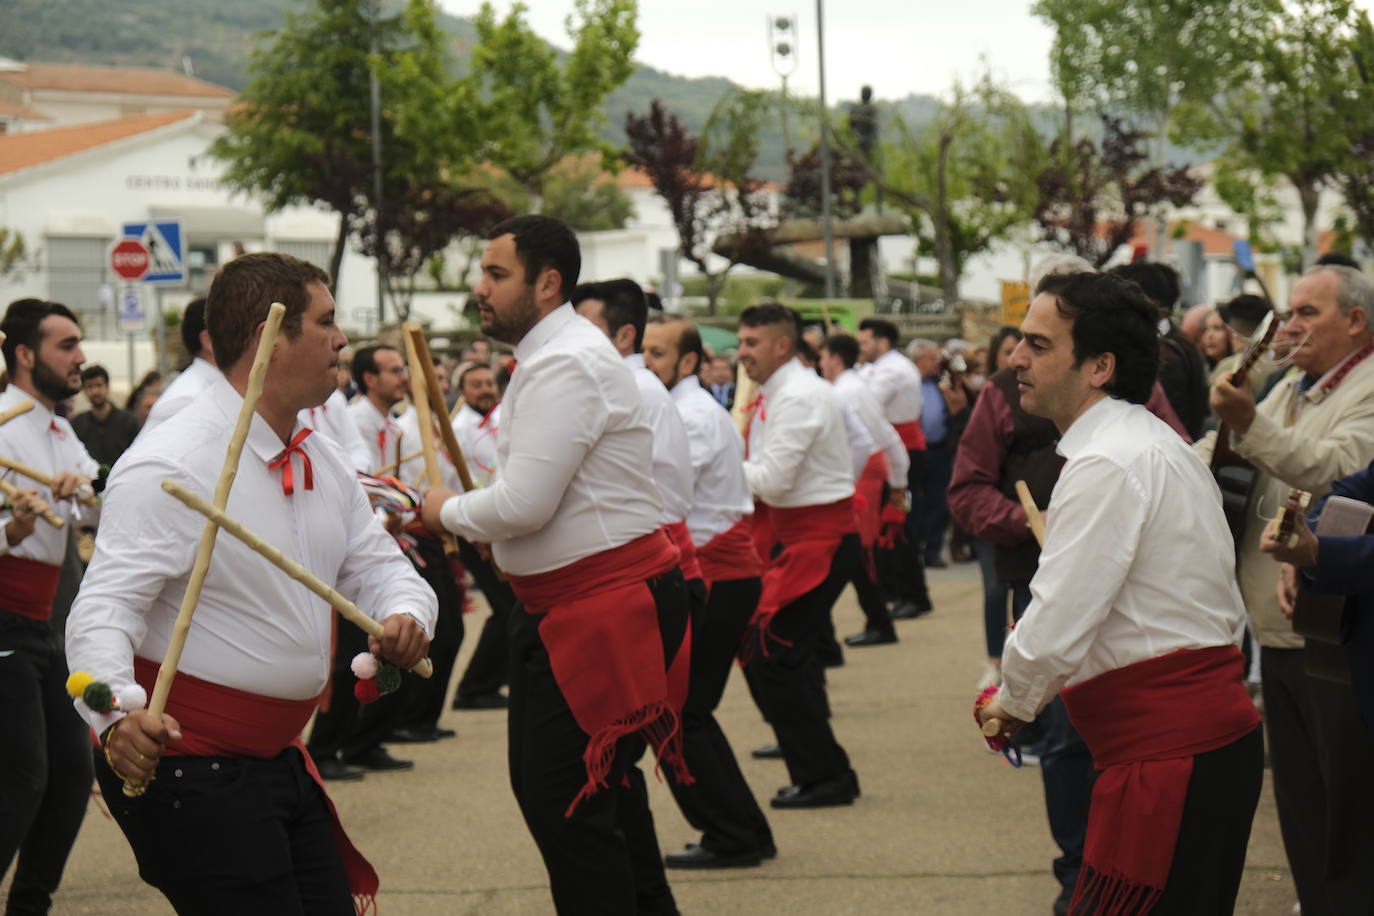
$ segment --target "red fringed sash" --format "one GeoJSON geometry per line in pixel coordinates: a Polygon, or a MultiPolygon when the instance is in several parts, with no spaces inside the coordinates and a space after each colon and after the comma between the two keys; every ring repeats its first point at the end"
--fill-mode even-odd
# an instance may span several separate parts
{"type": "Polygon", "coordinates": [[[763,567],[756,550],[752,536],[753,522],[751,516],[745,516],[729,529],[715,536],[698,551],[697,555],[704,578],[708,585],[715,582],[757,577],[761,575],[763,567]]]}
{"type": "Polygon", "coordinates": [[[640,731],[679,784],[692,782],[681,754],[680,712],[686,697],[690,654],[690,628],[669,667],[665,662],[655,600],[646,581],[671,571],[679,562],[678,551],[662,528],[622,546],[593,555],[553,571],[528,576],[506,575],[527,613],[548,615],[538,629],[549,656],[553,674],[580,728],[590,736],[584,759],[588,780],[564,814],[570,818],[579,803],[606,786],[618,739],[640,731]]]}
{"type": "Polygon", "coordinates": [[[36,621],[45,621],[51,618],[52,607],[59,583],[61,567],[26,558],[5,554],[0,556],[0,582],[4,582],[4,595],[0,599],[0,608],[36,621]]]}
{"type": "Polygon", "coordinates": [[[903,444],[909,452],[925,450],[927,445],[923,430],[919,418],[905,423],[893,424],[903,444]]]}
{"type": "Polygon", "coordinates": [[[765,561],[760,600],[749,626],[740,659],[747,661],[756,644],[766,653],[769,638],[787,644],[771,633],[771,621],[780,610],[818,586],[827,578],[836,549],[844,535],[856,532],[853,497],[847,497],[832,504],[786,508],[762,505],[755,512],[755,543],[765,561]],[[782,544],[782,550],[773,557],[773,547],[782,544]]]}
{"type": "Polygon", "coordinates": [[[1165,888],[1177,841],[1195,755],[1225,747],[1254,731],[1261,719],[1242,683],[1244,659],[1238,648],[1230,645],[1194,650],[1184,650],[1110,671],[1060,692],[1066,708],[1092,754],[1100,774],[1093,787],[1082,873],[1070,906],[1070,913],[1098,916],[1140,916],[1149,912],[1165,888]]]}
{"type": "MultiPolygon", "coordinates": [[[[263,696],[216,684],[177,672],[164,710],[181,724],[182,740],[169,743],[164,756],[215,756],[273,759],[289,746],[299,750],[307,770],[323,794],[331,821],[331,831],[342,860],[359,916],[374,910],[380,881],[374,869],[348,837],[311,756],[299,737],[318,701],[318,697],[297,701],[263,696]]],[[[160,665],[137,656],[133,657],[135,680],[152,696],[160,665]]]]}
{"type": "Polygon", "coordinates": [[[663,525],[664,530],[679,551],[679,566],[686,580],[705,578],[699,562],[699,556],[685,521],[663,525]]]}

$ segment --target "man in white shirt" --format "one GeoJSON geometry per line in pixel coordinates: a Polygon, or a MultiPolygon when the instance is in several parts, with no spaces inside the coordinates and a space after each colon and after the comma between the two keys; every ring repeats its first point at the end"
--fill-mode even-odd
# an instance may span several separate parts
{"type": "Polygon", "coordinates": [[[97,467],[66,419],[56,416],[55,405],[79,391],[82,362],[81,332],[74,314],[62,304],[23,298],[10,304],[0,325],[5,337],[2,350],[11,381],[0,397],[0,414],[29,400],[34,408],[0,425],[0,455],[26,464],[54,477],[51,489],[7,471],[0,475],[21,493],[0,510],[0,651],[0,696],[4,696],[7,735],[0,765],[0,874],[20,854],[8,898],[8,912],[46,913],[86,810],[91,777],[88,730],[72,709],[63,684],[68,674],[59,636],[50,619],[68,543],[68,532],[38,519],[48,509],[69,525],[89,520],[72,497],[89,491],[97,467]]]}
{"type": "MultiPolygon", "coordinates": [[[[860,375],[869,386],[908,451],[907,487],[913,509],[919,506],[923,497],[921,487],[926,444],[920,421],[923,404],[920,375],[913,363],[897,350],[898,332],[893,322],[880,318],[867,318],[860,322],[857,336],[862,362],[860,375]]],[[[880,588],[893,607],[893,619],[910,619],[928,613],[932,608],[922,563],[921,534],[914,511],[909,511],[904,529],[897,535],[892,549],[880,549],[876,556],[880,588]]]]}
{"type": "Polygon", "coordinates": [[[664,858],[669,868],[753,867],[776,852],[770,828],[738,766],[732,748],[714,716],[761,593],[761,567],[751,537],[753,500],[743,469],[743,443],[739,432],[715,399],[703,389],[696,372],[704,366],[704,349],[696,326],[682,319],[651,318],[644,333],[644,363],[669,391],[687,432],[693,489],[687,523],[709,593],[705,604],[693,607],[691,677],[683,718],[684,754],[696,782],[687,786],[670,786],[688,823],[702,832],[702,840],[664,858]]]}
{"type": "Polygon", "coordinates": [[[367,472],[375,469],[370,457],[371,452],[349,413],[349,404],[343,391],[336,388],[322,405],[302,411],[301,422],[315,430],[315,434],[326,436],[335,442],[347,455],[353,468],[359,471],[367,472]]]}
{"type": "Polygon", "coordinates": [[[874,443],[874,450],[867,456],[855,486],[863,503],[858,513],[861,546],[865,552],[864,561],[857,567],[853,583],[866,620],[864,632],[844,638],[845,644],[854,648],[895,643],[897,639],[890,612],[875,581],[876,568],[873,555],[883,527],[899,527],[905,523],[905,499],[909,458],[906,448],[876,399],[855,368],[859,352],[857,339],[845,334],[833,334],[825,342],[820,359],[821,373],[854,409],[874,443]]]}
{"type": "Polygon", "coordinates": [[[504,571],[525,609],[513,622],[508,747],[512,787],[548,871],[558,913],[676,913],[662,865],[643,776],[635,764],[647,742],[654,745],[669,777],[683,779],[679,718],[690,664],[683,644],[690,608],[675,546],[660,529],[661,501],[652,476],[653,438],[631,369],[604,335],[567,303],[582,263],[576,237],[566,225],[547,216],[523,216],[497,226],[482,258],[482,279],[474,292],[485,334],[514,346],[518,367],[505,394],[493,485],[457,496],[438,487],[425,493],[425,525],[490,544],[495,562],[504,571]]]}
{"type": "Polygon", "coordinates": [[[570,299],[577,312],[601,329],[632,369],[653,435],[653,475],[663,504],[660,519],[680,551],[682,572],[689,582],[701,578],[693,544],[686,522],[692,499],[693,476],[689,458],[687,434],[673,400],[658,378],[646,368],[641,350],[648,309],[644,291],[634,280],[620,279],[579,285],[570,299]]]}
{"type": "Polygon", "coordinates": [[[803,808],[851,804],[859,793],[858,780],[831,728],[818,648],[827,635],[830,610],[859,562],[859,547],[853,509],[854,477],[842,418],[830,386],[795,358],[801,330],[796,312],[776,303],[747,308],[740,316],[740,362],[759,388],[759,401],[750,422],[745,473],[756,501],[755,541],[766,564],[762,593],[745,649],[745,671],[757,702],[774,731],[791,780],[769,803],[776,808],[803,808]]]}
{"type": "Polygon", "coordinates": [[[190,302],[183,313],[180,329],[183,344],[193,360],[157,398],[141,428],[140,435],[145,435],[195,401],[200,395],[218,376],[215,360],[206,325],[205,313],[206,299],[200,296],[190,302]]]}
{"type": "Polygon", "coordinates": [[[360,348],[354,355],[354,378],[360,395],[348,408],[348,412],[369,450],[373,470],[395,463],[405,456],[401,452],[402,429],[392,415],[393,407],[405,399],[409,385],[409,375],[403,358],[396,348],[384,344],[360,348]]]}
{"type": "Polygon", "coordinates": [[[497,434],[499,429],[499,391],[493,370],[486,364],[474,363],[460,368],[457,379],[460,399],[460,405],[452,420],[453,430],[467,462],[471,477],[478,486],[490,486],[495,471],[497,434]]]}
{"type": "Polygon", "coordinates": [[[1009,363],[1016,371],[1024,410],[1053,420],[1062,435],[1058,448],[1067,460],[1049,503],[1044,547],[1031,586],[1033,601],[1004,646],[1002,686],[979,711],[984,726],[995,718],[1005,736],[1029,721],[1059,693],[1100,769],[1093,791],[1082,870],[1070,911],[1093,911],[1106,900],[1138,900],[1156,913],[1232,911],[1262,780],[1263,752],[1258,716],[1242,684],[1244,610],[1233,572],[1233,549],[1217,488],[1206,466],[1171,428],[1144,408],[1156,379],[1158,340],[1154,308],[1137,286],[1109,275],[1079,273],[1046,277],[1039,285],[1009,363]]]}
{"type": "MultiPolygon", "coordinates": [[[[67,649],[73,670],[83,670],[121,695],[135,683],[151,694],[188,581],[205,519],[160,490],[169,478],[208,499],[215,487],[242,403],[263,322],[274,300],[287,309],[225,511],[363,608],[383,625],[383,637],[369,640],[373,652],[406,670],[424,657],[435,618],[435,599],[374,517],[351,469],[333,444],[313,441],[298,412],[323,403],[334,387],[334,366],[343,344],[325,274],[305,261],[275,253],[253,253],[234,259],[218,271],[208,296],[207,322],[222,376],[203,392],[204,409],[180,412],[131,448],[110,481],[96,551],[67,624],[67,649]]],[[[313,912],[352,913],[354,898],[375,896],[377,875],[345,836],[298,738],[327,682],[334,611],[238,540],[220,535],[164,713],[156,720],[144,709],[102,712],[77,704],[101,742],[95,769],[107,805],[134,849],[141,877],[161,891],[179,912],[288,912],[308,902],[313,912]],[[148,784],[146,794],[132,799],[121,793],[125,779],[148,784]]]]}

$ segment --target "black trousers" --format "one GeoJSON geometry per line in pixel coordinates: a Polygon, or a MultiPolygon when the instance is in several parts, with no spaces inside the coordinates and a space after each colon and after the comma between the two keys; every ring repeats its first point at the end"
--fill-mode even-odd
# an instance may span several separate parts
{"type": "Polygon", "coordinates": [[[186,916],[240,916],[255,913],[289,916],[353,916],[354,906],[341,858],[332,835],[325,796],[306,771],[300,752],[290,747],[271,760],[205,757],[164,757],[143,797],[125,798],[121,782],[96,749],[96,774],[105,802],[134,850],[141,879],[162,892],[177,912],[186,916]]]}
{"type": "Polygon", "coordinates": [[[880,588],[874,578],[870,575],[867,564],[861,561],[856,566],[852,581],[859,604],[865,618],[865,630],[886,634],[896,634],[891,614],[880,588]]]}
{"type": "Polygon", "coordinates": [[[1374,736],[1362,723],[1351,687],[1307,676],[1303,669],[1302,651],[1261,647],[1262,684],[1276,804],[1282,836],[1304,916],[1341,916],[1374,913],[1374,736]]]}
{"type": "Polygon", "coordinates": [[[510,615],[517,600],[508,582],[502,580],[491,566],[469,542],[459,540],[460,557],[466,569],[471,573],[486,599],[491,611],[480,633],[477,644],[457,688],[457,697],[469,697],[495,693],[508,682],[510,659],[509,637],[510,615]]]}
{"type": "MultiPolygon", "coordinates": [[[[329,707],[316,715],[308,746],[312,757],[318,760],[334,759],[341,755],[346,759],[359,756],[378,746],[391,731],[399,725],[404,711],[405,691],[401,690],[383,697],[371,704],[360,704],[353,691],[357,680],[351,670],[351,660],[356,655],[367,650],[367,636],[361,629],[341,619],[337,624],[329,707]]],[[[418,676],[403,672],[403,682],[418,676]]]]}
{"type": "Polygon", "coordinates": [[[436,728],[443,709],[448,686],[465,633],[463,617],[464,605],[463,591],[438,539],[419,539],[417,551],[425,566],[416,565],[416,570],[435,593],[439,605],[434,635],[429,647],[429,657],[433,665],[433,675],[427,679],[412,675],[404,675],[399,693],[402,710],[397,723],[399,727],[436,728]]]}
{"type": "Polygon", "coordinates": [[[817,650],[826,633],[832,606],[853,575],[854,566],[859,562],[858,534],[845,535],[834,554],[827,577],[820,585],[780,610],[772,620],[770,631],[790,646],[771,639],[766,653],[756,648],[744,669],[757,705],[775,733],[793,785],[804,787],[845,776],[850,770],[849,759],[830,728],[828,697],[817,650]]]}
{"type": "Polygon", "coordinates": [[[757,851],[773,843],[771,830],[738,765],[730,743],[714,716],[762,589],[759,577],[714,582],[705,604],[692,612],[691,670],[689,691],[683,714],[683,750],[688,768],[696,782],[683,786],[669,779],[669,785],[686,821],[703,834],[701,844],[714,852],[729,855],[757,851]]]}
{"type": "Polygon", "coordinates": [[[904,530],[905,540],[898,539],[894,548],[878,550],[876,556],[879,587],[887,601],[910,602],[929,609],[931,603],[925,578],[921,547],[923,534],[920,526],[925,452],[921,450],[908,451],[910,462],[907,478],[912,504],[904,530]]]}
{"type": "MultiPolygon", "coordinates": [[[[517,608],[510,619],[512,652],[508,733],[509,768],[513,792],[547,869],[556,911],[567,916],[590,914],[677,914],[677,908],[664,870],[643,774],[635,764],[645,750],[645,740],[634,734],[619,742],[606,788],[583,800],[570,818],[563,815],[587,779],[583,756],[590,737],[579,727],[555,679],[538,631],[543,618],[517,608]]],[[[686,632],[690,610],[688,593],[680,571],[675,570],[648,582],[654,596],[666,663],[674,659],[686,632]]]]}
{"type": "Polygon", "coordinates": [[[4,709],[7,736],[0,744],[0,877],[6,872],[17,853],[18,861],[9,894],[7,914],[46,914],[86,811],[91,786],[90,731],[73,706],[64,686],[68,671],[59,636],[50,621],[34,621],[0,609],[0,670],[0,704],[4,709]]]}

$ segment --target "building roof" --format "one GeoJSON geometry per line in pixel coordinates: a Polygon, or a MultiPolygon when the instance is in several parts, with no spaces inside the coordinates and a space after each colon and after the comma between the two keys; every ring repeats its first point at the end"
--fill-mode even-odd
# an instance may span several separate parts
{"type": "Polygon", "coordinates": [[[137,115],[106,121],[5,135],[0,135],[0,175],[17,171],[174,124],[196,116],[194,111],[183,110],[165,113],[137,115]]]}
{"type": "Polygon", "coordinates": [[[50,117],[28,106],[0,97],[0,119],[16,119],[30,121],[49,121],[50,117]]]}
{"type": "MultiPolygon", "coordinates": [[[[1202,242],[1204,255],[1233,255],[1233,244],[1242,238],[1224,229],[1206,226],[1194,221],[1187,221],[1183,228],[1181,240],[1197,242],[1202,242]]],[[[1142,219],[1137,224],[1132,238],[1127,245],[1151,247],[1157,231],[1157,223],[1150,219],[1142,219]]],[[[1179,222],[1171,221],[1167,227],[1168,237],[1172,240],[1179,228],[1179,222]]]]}
{"type": "Polygon", "coordinates": [[[230,89],[173,71],[149,68],[104,66],[78,64],[25,62],[21,69],[0,71],[0,81],[31,90],[37,90],[210,98],[231,98],[236,94],[230,89]]]}

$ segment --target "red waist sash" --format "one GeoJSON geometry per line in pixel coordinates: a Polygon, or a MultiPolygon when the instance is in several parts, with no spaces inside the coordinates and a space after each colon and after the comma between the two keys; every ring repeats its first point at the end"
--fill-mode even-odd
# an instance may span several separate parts
{"type": "Polygon", "coordinates": [[[678,551],[662,529],[618,547],[595,554],[553,571],[531,575],[506,575],[527,613],[547,615],[538,630],[548,653],[553,675],[580,728],[590,736],[584,759],[588,780],[564,814],[570,817],[579,803],[606,786],[618,739],[639,731],[680,783],[691,783],[681,753],[680,712],[686,696],[690,654],[690,629],[670,666],[666,663],[655,601],[646,580],[666,574],[679,564],[678,551]]]}
{"type": "Polygon", "coordinates": [[[864,547],[871,547],[877,539],[881,525],[883,505],[883,489],[889,475],[889,465],[883,452],[876,452],[870,455],[856,483],[856,491],[854,499],[857,525],[861,543],[864,547]]]}
{"type": "Polygon", "coordinates": [[[0,556],[0,582],[4,582],[4,595],[0,599],[0,608],[36,621],[45,621],[51,618],[52,606],[59,583],[61,566],[49,564],[30,559],[6,554],[0,556]]]}
{"type": "Polygon", "coordinates": [[[699,556],[685,521],[663,525],[664,530],[677,548],[679,552],[679,566],[685,579],[700,579],[704,577],[699,561],[699,556]]]}
{"type": "Polygon", "coordinates": [[[919,419],[903,423],[894,423],[893,425],[906,449],[910,451],[925,450],[927,445],[924,433],[919,419]]]}
{"type": "Polygon", "coordinates": [[[1195,755],[1224,747],[1251,733],[1261,720],[1242,682],[1245,659],[1237,647],[1230,645],[1177,652],[1116,669],[1061,691],[1065,706],[1092,754],[1100,774],[1093,788],[1081,877],[1070,906],[1070,913],[1090,912],[1104,916],[1147,913],[1164,891],[1176,845],[1195,755]]]}
{"type": "Polygon", "coordinates": [[[755,541],[757,546],[762,538],[769,542],[759,555],[765,558],[761,596],[751,622],[741,656],[746,660],[756,644],[766,652],[768,639],[778,639],[770,633],[771,621],[780,610],[823,583],[828,575],[836,549],[844,536],[857,531],[852,496],[830,504],[796,507],[762,506],[763,511],[756,510],[755,541]],[[779,543],[783,548],[774,557],[773,550],[779,543]]]}
{"type": "MultiPolygon", "coordinates": [[[[164,710],[181,725],[182,739],[168,744],[164,756],[240,757],[271,760],[290,746],[300,751],[305,767],[322,792],[331,820],[331,831],[345,868],[358,914],[374,909],[380,881],[374,869],[348,837],[311,756],[299,737],[319,698],[290,700],[259,695],[216,684],[177,672],[164,710]]],[[[160,665],[135,655],[134,672],[136,681],[152,696],[160,665]]]]}
{"type": "Polygon", "coordinates": [[[760,576],[763,568],[758,556],[752,536],[753,522],[751,516],[745,516],[730,528],[714,537],[698,550],[697,556],[707,585],[715,582],[756,577],[760,576]]]}

